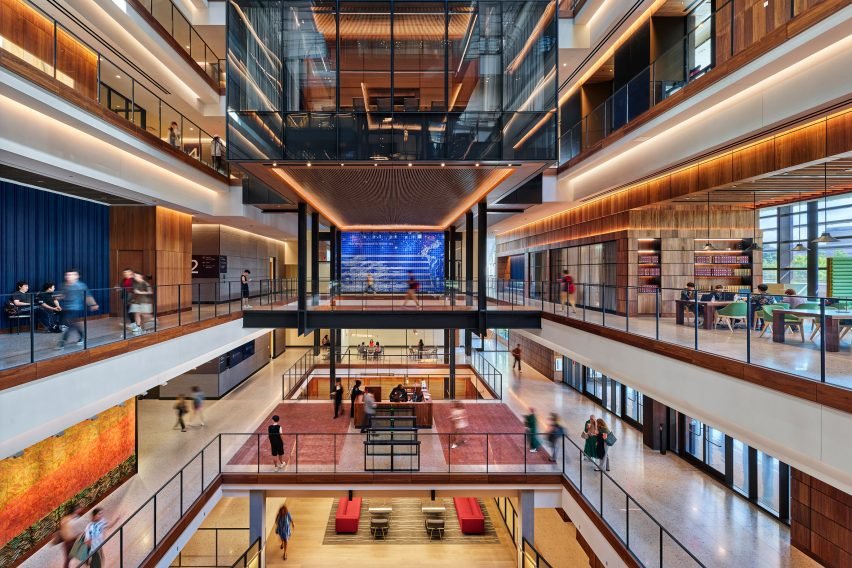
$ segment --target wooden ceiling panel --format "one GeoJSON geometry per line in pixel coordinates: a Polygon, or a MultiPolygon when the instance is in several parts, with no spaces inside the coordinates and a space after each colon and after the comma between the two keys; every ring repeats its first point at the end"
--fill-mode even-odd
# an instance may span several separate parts
{"type": "Polygon", "coordinates": [[[290,189],[303,197],[330,218],[345,227],[374,225],[379,226],[405,226],[443,228],[463,202],[480,193],[487,193],[512,173],[513,169],[504,167],[410,167],[404,166],[394,167],[350,166],[343,167],[305,166],[280,167],[273,169],[290,189]]]}

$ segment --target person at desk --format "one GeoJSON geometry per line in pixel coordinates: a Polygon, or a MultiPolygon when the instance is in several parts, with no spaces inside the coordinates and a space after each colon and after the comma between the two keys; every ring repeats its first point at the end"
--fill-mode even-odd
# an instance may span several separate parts
{"type": "MultiPolygon", "coordinates": [[[[758,292],[754,293],[751,298],[751,304],[752,314],[757,314],[764,306],[774,304],[776,303],[775,298],[767,293],[768,291],[768,285],[764,284],[757,285],[758,292]]],[[[757,318],[755,330],[759,330],[763,328],[764,322],[762,318],[757,318]]]]}
{"type": "Polygon", "coordinates": [[[733,302],[735,299],[735,293],[725,291],[723,286],[717,284],[714,288],[712,295],[712,301],[717,302],[726,301],[733,302]]]}
{"type": "Polygon", "coordinates": [[[412,401],[415,402],[422,402],[426,399],[425,398],[422,388],[419,386],[417,386],[413,395],[412,401]]]}
{"type": "Polygon", "coordinates": [[[389,402],[408,402],[408,396],[406,390],[399,383],[391,392],[389,396],[389,402]]]}
{"type": "Polygon", "coordinates": [[[697,310],[696,302],[697,298],[697,293],[695,289],[695,284],[692,282],[688,282],[684,290],[681,291],[680,300],[690,303],[684,305],[684,309],[692,313],[694,318],[697,310]]]}

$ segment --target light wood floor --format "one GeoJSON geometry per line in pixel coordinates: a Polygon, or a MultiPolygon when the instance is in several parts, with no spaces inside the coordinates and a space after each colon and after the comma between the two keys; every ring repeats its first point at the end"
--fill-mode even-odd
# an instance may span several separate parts
{"type": "Polygon", "coordinates": [[[517,566],[516,554],[498,512],[489,506],[489,513],[496,523],[500,522],[498,534],[502,543],[498,545],[451,545],[436,541],[427,545],[388,545],[383,543],[351,545],[322,545],[325,528],[334,503],[332,499],[297,499],[288,499],[290,510],[295,522],[295,526],[288,550],[288,559],[284,562],[274,533],[269,540],[266,551],[268,566],[351,568],[383,568],[451,566],[502,568],[513,568],[517,566]]]}

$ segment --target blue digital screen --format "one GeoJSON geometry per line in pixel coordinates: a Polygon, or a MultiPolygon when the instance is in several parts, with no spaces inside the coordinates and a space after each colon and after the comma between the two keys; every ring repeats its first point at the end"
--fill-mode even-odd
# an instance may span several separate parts
{"type": "Polygon", "coordinates": [[[341,236],[342,292],[364,292],[367,278],[370,274],[374,281],[373,286],[376,292],[404,292],[408,278],[408,271],[413,272],[422,292],[443,292],[444,280],[444,234],[440,232],[344,232],[341,236]]]}

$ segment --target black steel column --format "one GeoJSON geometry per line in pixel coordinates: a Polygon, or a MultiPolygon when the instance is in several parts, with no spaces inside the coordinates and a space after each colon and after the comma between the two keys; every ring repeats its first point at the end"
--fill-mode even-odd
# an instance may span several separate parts
{"type": "Polygon", "coordinates": [[[337,329],[330,329],[329,363],[330,385],[330,389],[333,393],[336,379],[336,363],[337,341],[337,329]]]}
{"type": "Polygon", "coordinates": [[[448,351],[449,355],[449,366],[450,388],[450,399],[456,399],[455,384],[456,371],[455,352],[455,337],[456,329],[451,329],[447,331],[447,337],[449,349],[448,351]]]}
{"type": "Polygon", "coordinates": [[[450,231],[445,229],[444,234],[444,241],[445,245],[444,252],[444,278],[445,280],[449,278],[450,240],[450,231]]]}
{"type": "MultiPolygon", "coordinates": [[[[819,250],[820,244],[812,242],[819,237],[819,201],[811,201],[807,203],[807,240],[805,244],[808,248],[807,255],[807,295],[811,297],[817,296],[819,292],[819,250]]],[[[827,290],[824,290],[822,295],[827,296],[827,290]]]]}
{"type": "Polygon", "coordinates": [[[318,305],[319,293],[319,215],[316,211],[311,214],[311,285],[312,305],[318,305]]]}
{"type": "Polygon", "coordinates": [[[329,264],[330,280],[338,280],[337,270],[337,231],[335,225],[331,224],[329,231],[329,264]]]}
{"type": "Polygon", "coordinates": [[[450,342],[449,333],[449,329],[444,329],[443,332],[444,335],[443,340],[443,364],[449,364],[449,350],[450,342]]]}
{"type": "Polygon", "coordinates": [[[478,202],[477,213],[478,237],[477,257],[478,267],[478,281],[477,285],[478,303],[478,310],[480,315],[479,326],[479,331],[483,338],[486,332],[485,319],[485,311],[487,307],[486,297],[487,289],[486,275],[487,235],[487,202],[485,200],[478,202]]]}
{"type": "Polygon", "coordinates": [[[301,336],[305,331],[305,319],[306,303],[307,281],[306,269],[307,263],[307,206],[305,202],[298,203],[297,215],[298,219],[297,224],[297,298],[298,320],[298,331],[301,336]]]}
{"type": "Polygon", "coordinates": [[[450,245],[449,252],[449,264],[450,262],[449,276],[450,280],[456,280],[458,277],[456,267],[456,230],[453,224],[449,229],[449,241],[450,245]]]}
{"type": "MultiPolygon", "coordinates": [[[[468,210],[465,214],[465,248],[464,259],[465,267],[464,269],[466,305],[473,306],[473,283],[474,279],[473,270],[473,256],[474,252],[473,229],[473,214],[472,210],[468,210]]],[[[465,329],[465,354],[470,357],[472,350],[472,333],[470,329],[465,329]]]]}
{"type": "Polygon", "coordinates": [[[341,231],[337,230],[336,233],[337,263],[336,272],[338,280],[342,280],[342,235],[341,231]]]}

